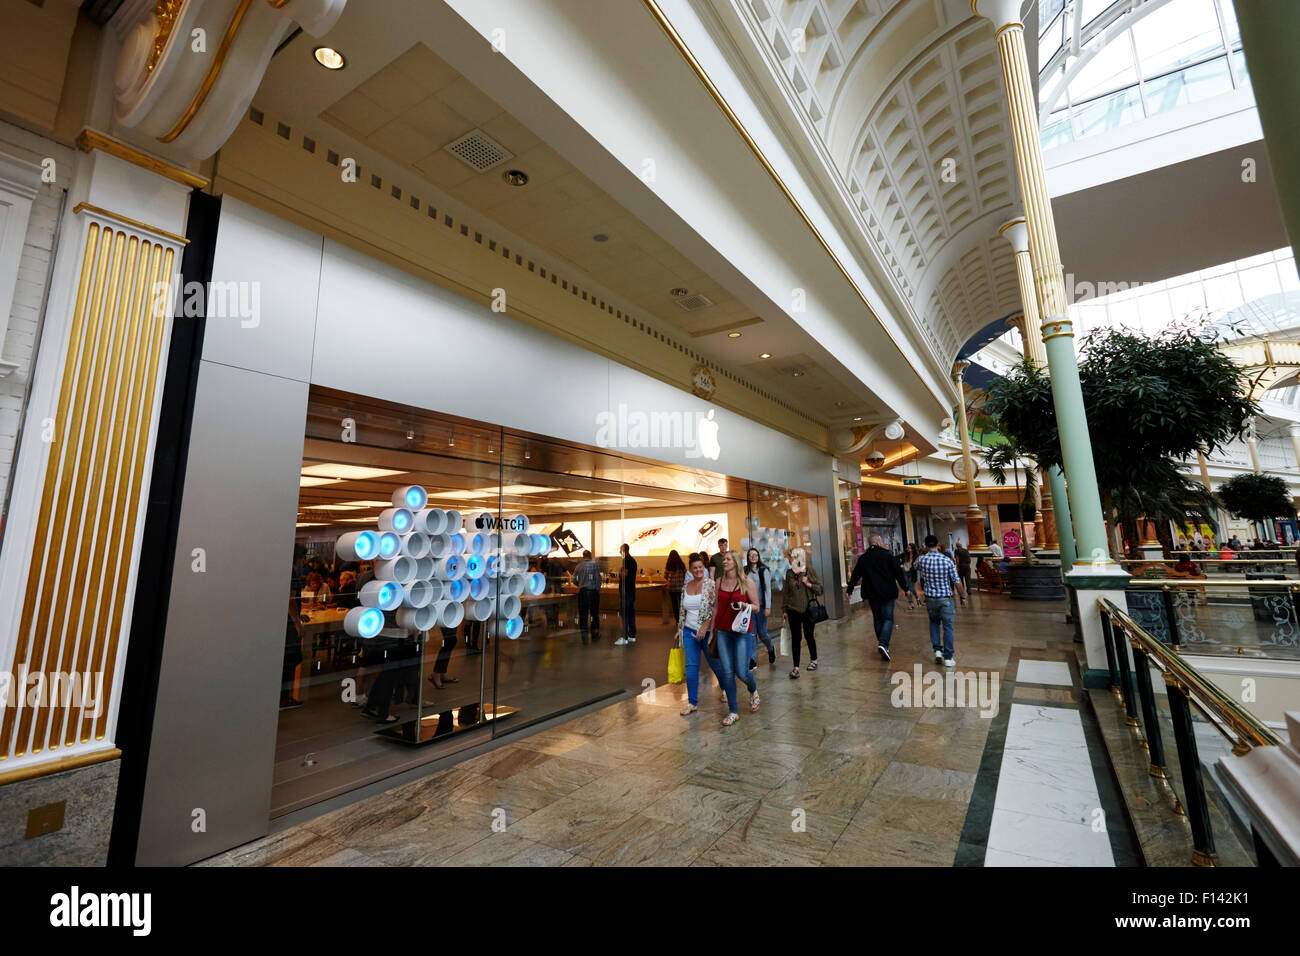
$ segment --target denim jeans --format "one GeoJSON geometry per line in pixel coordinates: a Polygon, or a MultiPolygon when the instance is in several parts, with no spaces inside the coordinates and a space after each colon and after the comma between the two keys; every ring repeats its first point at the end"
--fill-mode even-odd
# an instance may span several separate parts
{"type": "Polygon", "coordinates": [[[717,643],[719,654],[719,680],[726,694],[730,713],[738,713],[736,682],[737,677],[744,682],[751,695],[757,693],[756,681],[749,671],[747,654],[749,637],[748,633],[723,630],[719,630],[717,643]]]}
{"type": "Polygon", "coordinates": [[[756,611],[752,614],[756,629],[750,634],[749,649],[749,659],[756,660],[757,644],[760,639],[770,653],[775,653],[775,647],[768,633],[768,617],[764,611],[756,611]]]}
{"type": "Polygon", "coordinates": [[[721,685],[721,679],[718,673],[719,666],[714,658],[708,657],[706,642],[698,638],[696,629],[683,627],[683,643],[685,662],[685,678],[688,694],[688,701],[691,706],[698,706],[698,680],[701,658],[705,659],[721,685]]]}
{"type": "Polygon", "coordinates": [[[873,624],[878,644],[888,649],[894,628],[894,612],[896,599],[884,601],[868,599],[873,617],[873,624]]]}
{"type": "Polygon", "coordinates": [[[930,637],[933,649],[942,652],[946,659],[953,657],[954,649],[953,641],[954,607],[953,598],[949,597],[926,597],[926,605],[929,619],[930,637]],[[942,627],[942,648],[940,637],[942,627]]]}
{"type": "Polygon", "coordinates": [[[620,611],[622,619],[622,636],[626,639],[636,639],[635,589],[625,589],[620,594],[620,611]]]}

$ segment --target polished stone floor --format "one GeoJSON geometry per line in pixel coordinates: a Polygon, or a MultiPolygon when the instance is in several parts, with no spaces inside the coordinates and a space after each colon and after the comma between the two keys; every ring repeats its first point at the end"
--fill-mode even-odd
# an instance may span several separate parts
{"type": "Polygon", "coordinates": [[[667,684],[466,760],[450,768],[296,825],[207,861],[206,865],[1017,865],[1126,865],[1136,861],[1114,811],[1108,830],[1091,828],[1098,810],[1118,805],[1099,761],[1100,734],[1079,706],[1083,700],[1072,628],[1064,621],[1064,604],[1015,602],[1004,596],[976,595],[970,607],[957,610],[956,675],[942,687],[943,666],[934,663],[924,613],[900,608],[890,663],[877,655],[869,611],[858,604],[847,619],[818,626],[820,668],[790,681],[788,657],[757,669],[762,708],[752,715],[742,689],[740,721],[728,729],[712,678],[702,682],[700,711],[688,718],[679,716],[685,688],[667,684]],[[1065,791],[1035,777],[1035,770],[1069,777],[1065,791]],[[1003,779],[1007,761],[1018,762],[1019,781],[1003,779]]]}

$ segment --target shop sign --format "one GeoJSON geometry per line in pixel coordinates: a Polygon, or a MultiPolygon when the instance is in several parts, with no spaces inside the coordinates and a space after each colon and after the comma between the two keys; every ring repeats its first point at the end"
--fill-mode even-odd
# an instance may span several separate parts
{"type": "Polygon", "coordinates": [[[904,477],[902,482],[904,486],[918,486],[921,482],[920,477],[904,477]]]}

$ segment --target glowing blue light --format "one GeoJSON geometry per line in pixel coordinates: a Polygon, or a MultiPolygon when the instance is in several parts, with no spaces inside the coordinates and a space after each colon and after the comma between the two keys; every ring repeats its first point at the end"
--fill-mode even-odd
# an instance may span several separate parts
{"type": "Polygon", "coordinates": [[[384,620],[383,613],[377,609],[372,608],[366,610],[360,617],[358,624],[359,636],[363,638],[372,638],[378,634],[383,626],[384,620]]]}
{"type": "Polygon", "coordinates": [[[526,588],[529,594],[535,596],[544,593],[546,583],[544,575],[540,572],[531,572],[526,579],[526,588]]]}
{"type": "Polygon", "coordinates": [[[401,592],[397,584],[393,582],[385,582],[380,590],[380,595],[379,599],[381,607],[387,610],[392,610],[401,599],[401,592]]]}
{"type": "Polygon", "coordinates": [[[471,579],[475,579],[481,577],[485,570],[485,561],[482,555],[475,554],[465,557],[466,576],[471,579]]]}
{"type": "Polygon", "coordinates": [[[489,589],[489,581],[485,578],[477,578],[470,582],[469,592],[471,599],[480,600],[486,597],[489,589]]]}
{"type": "Polygon", "coordinates": [[[467,588],[466,582],[460,578],[446,583],[446,592],[450,601],[457,603],[463,601],[466,596],[467,588]]]}
{"type": "Polygon", "coordinates": [[[385,559],[389,559],[397,556],[401,548],[401,540],[399,536],[391,532],[384,532],[378,536],[378,544],[379,556],[385,559]]]}
{"type": "Polygon", "coordinates": [[[521,636],[523,628],[522,618],[516,616],[510,618],[505,622],[506,628],[506,637],[510,640],[516,640],[521,636]]]}
{"type": "Polygon", "coordinates": [[[427,502],[427,494],[421,486],[410,486],[405,495],[405,502],[408,507],[415,510],[422,509],[427,502]]]}
{"type": "Polygon", "coordinates": [[[379,543],[377,534],[370,531],[363,531],[357,536],[354,547],[358,560],[371,560],[377,552],[379,543]]]}
{"type": "Polygon", "coordinates": [[[395,513],[393,519],[394,529],[400,533],[408,531],[412,526],[413,522],[410,514],[406,509],[401,509],[395,513]]]}

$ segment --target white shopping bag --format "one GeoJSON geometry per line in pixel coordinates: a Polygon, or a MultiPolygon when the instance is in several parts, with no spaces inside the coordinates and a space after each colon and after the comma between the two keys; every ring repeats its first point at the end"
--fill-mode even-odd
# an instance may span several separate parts
{"type": "Polygon", "coordinates": [[[788,657],[792,655],[789,626],[782,625],[779,643],[779,652],[781,657],[788,657]]]}
{"type": "Polygon", "coordinates": [[[738,633],[748,633],[751,628],[752,608],[746,604],[736,615],[734,619],[732,630],[738,633]]]}

